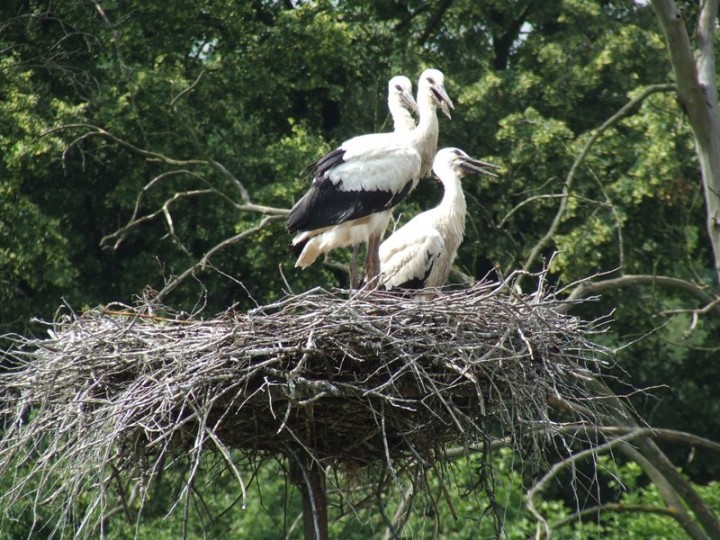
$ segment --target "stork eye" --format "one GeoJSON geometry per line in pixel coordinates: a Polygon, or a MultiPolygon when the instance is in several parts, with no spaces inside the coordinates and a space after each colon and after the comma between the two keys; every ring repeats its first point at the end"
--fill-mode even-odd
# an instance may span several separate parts
{"type": "Polygon", "coordinates": [[[430,77],[428,77],[427,80],[431,85],[435,85],[435,81],[434,78],[430,77]]]}
{"type": "Polygon", "coordinates": [[[402,86],[400,84],[396,84],[395,87],[397,91],[402,92],[403,90],[402,86]]]}

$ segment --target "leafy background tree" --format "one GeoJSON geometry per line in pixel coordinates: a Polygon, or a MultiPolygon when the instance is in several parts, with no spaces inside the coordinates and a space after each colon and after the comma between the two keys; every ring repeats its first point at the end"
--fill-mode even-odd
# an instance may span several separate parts
{"type": "MultiPolygon", "coordinates": [[[[293,270],[281,213],[308,188],[301,171],[306,164],[351,135],[389,129],[384,95],[388,78],[401,72],[415,79],[426,66],[443,69],[456,108],[452,121],[441,119],[440,146],[454,146],[505,167],[500,178],[470,179],[464,184],[469,203],[468,230],[456,266],[477,279],[497,267],[503,274],[522,267],[554,219],[573,164],[600,125],[651,85],[660,85],[599,136],[572,177],[565,213],[531,271],[549,264],[551,277],[560,287],[598,273],[669,276],[701,288],[711,299],[719,294],[705,225],[706,211],[691,127],[677,99],[663,35],[652,7],[642,2],[579,0],[452,1],[246,2],[50,2],[11,0],[0,6],[0,331],[36,332],[31,317],[49,319],[62,301],[76,309],[155,293],[187,269],[194,269],[164,300],[176,307],[215,313],[235,304],[241,309],[315,286],[347,286],[344,252],[303,272],[293,270]],[[207,265],[196,264],[211,251],[207,265]]],[[[632,403],[653,426],[689,431],[708,438],[720,431],[718,309],[698,313],[701,302],[684,288],[648,284],[610,289],[577,313],[589,319],[612,312],[613,321],[603,339],[618,352],[614,375],[633,386],[617,385],[617,392],[634,394],[633,388],[653,388],[632,403]]],[[[706,451],[675,444],[664,449],[717,505],[718,460],[706,451]]],[[[619,514],[600,524],[604,534],[649,533],[650,514],[619,514]]],[[[401,222],[440,199],[440,187],[425,181],[397,213],[401,222]]],[[[616,500],[653,498],[652,488],[630,470],[632,481],[613,491],[609,477],[600,482],[616,500]]],[[[527,514],[506,522],[511,537],[529,535],[527,514]]],[[[261,512],[231,510],[232,527],[261,512]]],[[[520,474],[502,459],[497,462],[504,479],[520,474]]],[[[697,16],[697,4],[683,2],[687,22],[697,16]]],[[[278,516],[285,504],[274,498],[265,504],[278,516]]],[[[561,515],[572,510],[567,500],[548,510],[561,515]]],[[[472,526],[463,520],[456,537],[471,537],[472,526]]],[[[506,501],[517,508],[522,498],[518,492],[506,501]]],[[[267,479],[268,490],[284,490],[267,479]]]]}

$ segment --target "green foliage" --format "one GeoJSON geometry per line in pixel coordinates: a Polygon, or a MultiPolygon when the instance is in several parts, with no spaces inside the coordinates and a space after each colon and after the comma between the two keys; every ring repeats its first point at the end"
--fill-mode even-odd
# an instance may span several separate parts
{"type": "MultiPolygon", "coordinates": [[[[102,525],[106,537],[120,540],[138,538],[174,539],[186,534],[188,539],[230,537],[268,539],[302,539],[301,504],[298,490],[288,482],[284,465],[270,459],[255,472],[247,486],[247,500],[244,507],[235,477],[228,470],[221,471],[212,460],[205,460],[190,499],[182,497],[178,505],[173,505],[180,495],[178,470],[168,469],[138,514],[138,500],[123,511],[119,501],[113,511],[115,516],[102,525]],[[186,514],[184,503],[191,503],[186,514]]],[[[536,524],[526,507],[523,471],[516,456],[504,448],[492,460],[492,478],[488,476],[481,454],[475,454],[444,464],[446,483],[443,487],[431,472],[425,477],[430,497],[420,495],[413,500],[412,511],[403,530],[403,537],[433,537],[465,539],[502,537],[512,540],[523,540],[535,534],[536,524]],[[445,488],[460,495],[452,499],[452,509],[442,493],[445,488]],[[490,498],[483,490],[484,481],[492,489],[490,498]]],[[[543,498],[537,508],[553,531],[553,538],[565,539],[582,538],[638,539],[647,538],[683,538],[682,528],[663,510],[663,501],[653,484],[649,484],[639,467],[635,463],[617,464],[608,456],[600,456],[593,469],[602,486],[583,492],[582,482],[571,484],[568,478],[555,486],[567,495],[562,498],[543,498]],[[592,511],[599,497],[599,506],[610,505],[604,512],[592,511]]],[[[341,500],[332,486],[329,491],[331,537],[351,540],[380,537],[386,529],[375,500],[369,500],[351,511],[348,505],[357,501],[341,500]]],[[[26,537],[35,522],[33,538],[52,538],[53,508],[35,517],[23,507],[11,509],[0,523],[0,540],[26,537]]],[[[372,479],[377,472],[370,469],[333,478],[329,483],[339,482],[346,493],[372,479]]],[[[704,486],[694,486],[712,509],[720,503],[720,483],[714,482],[704,486]]],[[[400,500],[399,492],[395,491],[382,498],[383,512],[391,516],[400,500]]],[[[71,535],[80,524],[69,521],[60,531],[71,535]]],[[[74,502],[80,506],[90,504],[92,500],[85,494],[74,502]]],[[[241,473],[249,478],[252,474],[240,465],[241,473]]],[[[4,487],[10,486],[5,478],[4,487]]]]}

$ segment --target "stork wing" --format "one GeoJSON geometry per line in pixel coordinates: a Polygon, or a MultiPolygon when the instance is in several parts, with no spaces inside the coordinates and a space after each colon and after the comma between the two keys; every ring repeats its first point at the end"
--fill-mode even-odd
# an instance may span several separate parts
{"type": "Polygon", "coordinates": [[[419,180],[420,156],[415,150],[393,134],[380,134],[357,137],[348,141],[339,149],[318,160],[314,166],[315,177],[309,190],[290,211],[287,226],[289,232],[310,231],[342,223],[394,207],[406,197],[419,180]]]}
{"type": "Polygon", "coordinates": [[[423,288],[436,260],[441,256],[445,248],[445,243],[443,237],[436,229],[429,227],[418,229],[411,222],[397,231],[380,246],[380,263],[381,283],[386,289],[404,288],[409,289],[418,289],[423,288]]]}

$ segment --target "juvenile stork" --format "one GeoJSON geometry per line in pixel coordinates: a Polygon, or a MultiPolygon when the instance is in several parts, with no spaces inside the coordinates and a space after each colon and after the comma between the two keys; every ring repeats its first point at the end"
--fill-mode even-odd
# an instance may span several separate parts
{"type": "Polygon", "coordinates": [[[381,269],[379,279],[381,289],[417,289],[442,286],[446,281],[464,235],[466,208],[466,203],[460,180],[465,175],[478,173],[496,176],[490,171],[497,166],[470,157],[464,152],[456,148],[444,148],[437,152],[432,169],[444,186],[444,197],[437,207],[419,214],[395,232],[380,245],[379,252],[381,269]]]}
{"type": "MultiPolygon", "coordinates": [[[[444,77],[439,70],[425,70],[421,76],[418,85],[418,105],[419,123],[414,129],[406,133],[399,132],[363,135],[350,139],[308,167],[314,178],[311,187],[290,211],[287,227],[290,234],[297,233],[290,248],[300,254],[294,266],[305,268],[320,255],[338,247],[367,243],[365,270],[367,276],[374,279],[379,273],[378,248],[394,207],[414,189],[422,176],[426,163],[433,158],[427,155],[431,146],[433,153],[437,143],[438,127],[436,108],[440,105],[447,114],[453,105],[444,88],[444,77]]],[[[375,286],[371,278],[370,287],[375,286]]]]}
{"type": "Polygon", "coordinates": [[[388,84],[388,108],[393,121],[393,125],[395,133],[406,133],[415,129],[416,123],[411,113],[418,113],[418,106],[416,101],[412,94],[412,82],[405,76],[400,75],[391,78],[388,84]]]}

